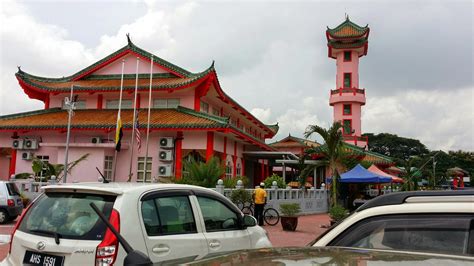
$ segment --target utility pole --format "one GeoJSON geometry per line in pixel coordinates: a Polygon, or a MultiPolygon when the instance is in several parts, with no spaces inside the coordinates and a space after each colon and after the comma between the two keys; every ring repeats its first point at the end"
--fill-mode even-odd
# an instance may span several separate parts
{"type": "Polygon", "coordinates": [[[435,190],[436,184],[436,174],[435,170],[437,162],[436,163],[435,156],[432,157],[433,161],[433,187],[435,190]]]}
{"type": "Polygon", "coordinates": [[[71,91],[69,100],[66,96],[65,103],[65,107],[67,110],[68,114],[67,133],[65,151],[65,155],[64,174],[63,183],[67,183],[68,163],[69,142],[70,142],[71,121],[75,107],[75,100],[73,99],[73,95],[74,85],[71,85],[71,91]]]}

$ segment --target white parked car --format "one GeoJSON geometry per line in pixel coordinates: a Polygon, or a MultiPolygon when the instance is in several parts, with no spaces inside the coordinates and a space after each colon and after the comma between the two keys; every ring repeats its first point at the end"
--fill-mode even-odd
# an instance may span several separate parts
{"type": "Polygon", "coordinates": [[[423,191],[394,193],[375,198],[361,206],[351,215],[328,231],[309,245],[316,246],[337,246],[392,250],[400,250],[418,252],[430,252],[440,254],[448,254],[466,256],[474,256],[474,190],[464,190],[462,191],[423,191]]]}
{"type": "Polygon", "coordinates": [[[89,204],[94,203],[109,219],[133,248],[147,254],[153,262],[164,262],[168,264],[176,264],[200,258],[209,254],[244,249],[267,247],[271,246],[265,230],[257,226],[254,217],[244,215],[231,201],[215,191],[201,187],[171,184],[103,183],[79,183],[44,187],[44,193],[36,199],[18,222],[13,234],[10,251],[3,263],[7,265],[122,265],[126,253],[119,244],[117,239],[99,218],[89,204]]]}
{"type": "Polygon", "coordinates": [[[15,219],[22,213],[23,209],[23,203],[20,194],[16,185],[12,182],[4,181],[0,181],[0,224],[6,223],[15,219]]]}

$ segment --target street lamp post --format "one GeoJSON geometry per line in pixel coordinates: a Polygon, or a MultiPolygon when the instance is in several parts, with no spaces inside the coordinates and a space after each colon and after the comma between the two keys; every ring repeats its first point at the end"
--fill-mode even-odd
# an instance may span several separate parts
{"type": "Polygon", "coordinates": [[[432,157],[433,161],[433,187],[435,190],[436,184],[436,174],[435,170],[437,162],[436,163],[435,156],[432,157]]]}
{"type": "Polygon", "coordinates": [[[68,163],[68,153],[69,147],[70,133],[71,123],[73,112],[75,108],[75,102],[73,99],[73,93],[74,85],[71,85],[71,92],[69,100],[66,96],[65,103],[65,107],[68,112],[67,134],[66,140],[65,155],[64,174],[63,183],[67,183],[68,163]]]}

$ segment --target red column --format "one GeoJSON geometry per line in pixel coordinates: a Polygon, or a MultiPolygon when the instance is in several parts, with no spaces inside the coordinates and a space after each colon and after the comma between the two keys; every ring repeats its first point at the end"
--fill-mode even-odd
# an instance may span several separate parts
{"type": "Polygon", "coordinates": [[[208,131],[207,134],[207,142],[206,157],[206,161],[210,161],[208,160],[212,157],[214,149],[214,132],[210,131],[208,131]]]}
{"type": "Polygon", "coordinates": [[[136,107],[138,109],[139,109],[141,105],[141,95],[138,93],[137,92],[136,107]]]}
{"type": "Polygon", "coordinates": [[[236,162],[237,164],[237,141],[234,141],[234,150],[232,158],[233,160],[233,177],[237,176],[236,175],[236,171],[237,167],[236,162]]]}
{"type": "Polygon", "coordinates": [[[101,94],[98,95],[97,104],[97,109],[99,109],[99,110],[103,109],[103,95],[101,94]]]}
{"type": "Polygon", "coordinates": [[[194,110],[199,112],[200,110],[200,98],[197,91],[196,93],[195,91],[194,104],[194,110]]]}
{"type": "Polygon", "coordinates": [[[178,130],[175,145],[175,175],[177,180],[181,179],[182,173],[182,148],[183,132],[178,130]]]}
{"type": "Polygon", "coordinates": [[[44,109],[49,109],[50,103],[50,99],[49,95],[45,98],[44,105],[45,105],[44,109]]]}
{"type": "Polygon", "coordinates": [[[16,167],[17,151],[16,149],[12,149],[10,162],[9,169],[9,175],[7,180],[9,180],[11,175],[15,174],[16,167]]]}

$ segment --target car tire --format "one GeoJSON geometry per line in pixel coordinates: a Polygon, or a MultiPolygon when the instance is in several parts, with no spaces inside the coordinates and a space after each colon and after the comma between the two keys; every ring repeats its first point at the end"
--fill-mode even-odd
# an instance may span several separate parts
{"type": "Polygon", "coordinates": [[[2,209],[0,209],[0,224],[4,224],[8,222],[9,220],[9,216],[6,210],[2,209]]]}

